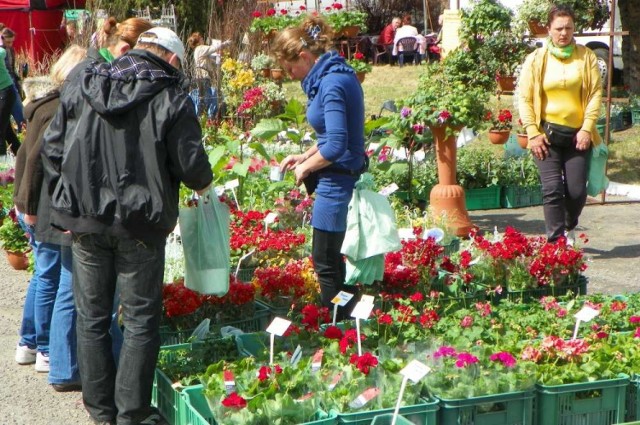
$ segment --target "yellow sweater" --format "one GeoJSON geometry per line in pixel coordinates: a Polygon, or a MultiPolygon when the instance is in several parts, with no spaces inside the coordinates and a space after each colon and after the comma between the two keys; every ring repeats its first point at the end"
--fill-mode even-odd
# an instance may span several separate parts
{"type": "MultiPolygon", "coordinates": [[[[518,101],[520,118],[527,133],[529,139],[543,133],[540,123],[543,118],[543,100],[546,99],[543,87],[543,75],[547,68],[547,62],[548,58],[547,49],[543,47],[536,50],[525,59],[518,85],[519,97],[518,101]]],[[[595,147],[603,141],[595,127],[599,116],[602,94],[602,90],[600,73],[597,63],[597,58],[593,52],[584,46],[577,44],[573,56],[573,60],[582,71],[581,93],[579,94],[580,104],[574,106],[581,109],[575,111],[575,115],[582,115],[582,125],[569,125],[570,119],[565,121],[565,125],[580,128],[591,133],[592,142],[595,147]]]]}

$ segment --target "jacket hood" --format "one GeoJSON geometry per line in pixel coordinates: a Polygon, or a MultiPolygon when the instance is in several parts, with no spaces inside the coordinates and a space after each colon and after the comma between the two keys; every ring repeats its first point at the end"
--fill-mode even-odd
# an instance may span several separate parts
{"type": "Polygon", "coordinates": [[[132,50],[111,63],[92,64],[84,71],[81,88],[83,97],[98,113],[108,115],[118,115],[126,112],[153,97],[159,92],[170,86],[174,86],[186,91],[189,83],[181,72],[154,54],[144,50],[132,50]]]}
{"type": "Polygon", "coordinates": [[[347,64],[344,58],[339,55],[337,51],[333,50],[320,56],[305,78],[302,80],[301,85],[303,90],[307,96],[309,101],[312,101],[315,96],[316,95],[323,77],[331,73],[348,73],[355,74],[354,70],[347,64]]]}
{"type": "Polygon", "coordinates": [[[24,79],[23,86],[26,97],[26,104],[24,108],[24,116],[26,120],[31,121],[35,113],[39,106],[48,101],[59,96],[58,86],[53,82],[49,76],[41,76],[24,79]]]}

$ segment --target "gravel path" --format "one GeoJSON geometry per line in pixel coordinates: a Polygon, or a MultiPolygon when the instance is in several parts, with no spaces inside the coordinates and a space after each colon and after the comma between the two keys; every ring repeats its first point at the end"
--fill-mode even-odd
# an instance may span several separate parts
{"type": "MultiPolygon", "coordinates": [[[[0,376],[3,382],[0,386],[0,425],[87,425],[91,424],[82,405],[80,393],[56,393],[47,383],[46,375],[36,373],[32,366],[19,366],[13,360],[29,273],[11,270],[4,256],[0,254],[0,273],[2,277],[2,295],[0,299],[0,376]]],[[[638,269],[640,254],[640,224],[638,204],[617,204],[613,205],[592,205],[585,208],[578,231],[586,233],[590,239],[584,250],[591,260],[586,275],[590,278],[589,292],[617,293],[636,292],[640,287],[640,273],[638,269]]],[[[485,231],[492,231],[495,225],[502,232],[507,224],[528,233],[537,234],[544,229],[541,206],[514,210],[475,211],[470,213],[472,221],[485,231]]]]}

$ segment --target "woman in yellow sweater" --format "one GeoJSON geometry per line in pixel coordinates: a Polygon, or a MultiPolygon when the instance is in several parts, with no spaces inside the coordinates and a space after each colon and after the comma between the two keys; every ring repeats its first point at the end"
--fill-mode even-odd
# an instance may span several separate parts
{"type": "Polygon", "coordinates": [[[577,45],[573,37],[575,17],[573,11],[565,6],[555,6],[550,11],[547,24],[550,36],[545,47],[538,48],[525,59],[519,84],[519,113],[529,139],[528,145],[539,169],[541,177],[546,234],[549,241],[554,241],[563,235],[571,245],[575,240],[574,230],[586,201],[587,158],[590,148],[602,142],[595,125],[599,115],[602,93],[601,78],[595,54],[585,46],[577,45]]]}

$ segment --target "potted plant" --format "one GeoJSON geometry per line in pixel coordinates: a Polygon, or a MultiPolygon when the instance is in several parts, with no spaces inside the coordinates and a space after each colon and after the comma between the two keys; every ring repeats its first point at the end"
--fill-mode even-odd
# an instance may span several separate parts
{"type": "Polygon", "coordinates": [[[263,77],[268,78],[270,75],[270,70],[275,63],[272,57],[264,53],[260,53],[252,58],[251,63],[251,68],[257,72],[261,72],[263,77]]]}
{"type": "Polygon", "coordinates": [[[279,31],[290,26],[294,26],[302,20],[303,15],[290,15],[287,10],[283,9],[278,12],[273,8],[269,8],[264,14],[259,11],[255,11],[252,13],[253,19],[249,28],[250,32],[260,32],[268,39],[273,37],[279,31]]]}
{"type": "Polygon", "coordinates": [[[349,38],[354,37],[360,32],[365,32],[367,28],[366,24],[368,17],[366,13],[358,11],[350,11],[344,10],[342,4],[336,2],[332,5],[330,10],[324,15],[327,21],[334,31],[337,36],[341,36],[349,38]]]}
{"type": "Polygon", "coordinates": [[[497,113],[487,112],[486,119],[490,122],[490,126],[488,135],[489,139],[492,144],[505,144],[509,138],[512,127],[513,116],[509,109],[500,109],[497,113]]]}
{"type": "Polygon", "coordinates": [[[533,47],[522,38],[511,32],[501,32],[485,39],[484,43],[481,48],[484,52],[483,53],[495,74],[498,85],[501,91],[506,92],[513,92],[515,89],[516,75],[516,70],[524,61],[526,55],[532,51],[533,47]]]}
{"type": "Polygon", "coordinates": [[[367,62],[367,58],[364,54],[360,52],[356,52],[351,59],[347,60],[347,63],[353,68],[360,83],[364,81],[366,73],[371,72],[373,66],[367,62]]]}
{"type": "Polygon", "coordinates": [[[519,6],[517,18],[519,28],[523,29],[528,27],[531,34],[538,35],[545,35],[547,31],[546,26],[549,11],[552,5],[566,5],[572,8],[576,16],[575,25],[576,32],[580,32],[589,29],[598,30],[602,28],[609,18],[609,11],[608,0],[562,0],[553,2],[550,0],[526,0],[519,6]]]}
{"type": "Polygon", "coordinates": [[[18,222],[14,207],[8,213],[9,219],[6,219],[0,227],[0,242],[7,255],[7,259],[14,269],[19,270],[26,270],[29,262],[27,254],[30,248],[28,238],[18,222]]]}
{"type": "Polygon", "coordinates": [[[524,127],[521,119],[519,117],[517,123],[518,124],[517,131],[517,141],[519,145],[522,149],[526,149],[528,146],[528,136],[524,127]]]}
{"type": "Polygon", "coordinates": [[[482,44],[487,39],[510,28],[513,13],[510,9],[504,6],[496,0],[476,0],[471,8],[463,10],[461,19],[462,23],[459,33],[461,39],[468,47],[472,49],[478,44],[482,44]]]}

